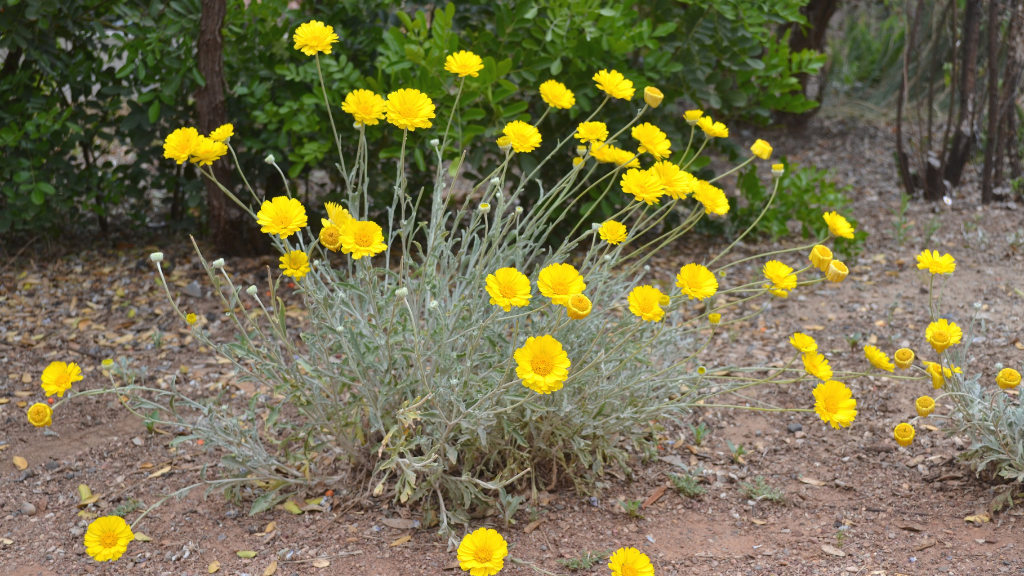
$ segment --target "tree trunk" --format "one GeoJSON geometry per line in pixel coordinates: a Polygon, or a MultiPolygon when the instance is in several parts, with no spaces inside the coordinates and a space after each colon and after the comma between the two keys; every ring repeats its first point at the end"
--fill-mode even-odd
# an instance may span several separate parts
{"type": "Polygon", "coordinates": [[[999,39],[1000,23],[999,4],[998,0],[989,0],[988,23],[988,116],[988,123],[984,157],[981,198],[983,204],[991,203],[993,199],[993,181],[994,163],[999,160],[995,157],[995,144],[999,137],[1000,124],[999,119],[999,39]]]}
{"type": "Polygon", "coordinates": [[[966,0],[963,40],[959,102],[957,125],[946,163],[944,177],[954,187],[959,185],[965,165],[969,158],[975,136],[972,121],[975,111],[975,92],[977,69],[977,56],[979,40],[979,28],[981,16],[981,0],[966,0]]]}
{"type": "MultiPolygon", "coordinates": [[[[793,52],[809,49],[821,52],[824,50],[829,23],[839,4],[839,0],[811,0],[800,10],[807,19],[808,27],[793,24],[790,29],[789,48],[793,52]]],[[[797,130],[803,130],[820,108],[820,106],[801,114],[783,113],[778,113],[778,120],[797,130]]],[[[801,85],[801,92],[807,97],[822,102],[827,74],[824,69],[818,75],[818,88],[816,94],[809,94],[808,89],[811,83],[812,77],[807,74],[798,74],[797,78],[801,85]]]]}
{"type": "Polygon", "coordinates": [[[1016,101],[1024,71],[1024,2],[1020,0],[1013,0],[1009,12],[1006,44],[1007,48],[1006,62],[1003,75],[1001,94],[999,100],[999,136],[996,140],[996,146],[993,176],[993,187],[1002,185],[1004,163],[1013,164],[1016,157],[1017,159],[1015,140],[1016,101]]]}

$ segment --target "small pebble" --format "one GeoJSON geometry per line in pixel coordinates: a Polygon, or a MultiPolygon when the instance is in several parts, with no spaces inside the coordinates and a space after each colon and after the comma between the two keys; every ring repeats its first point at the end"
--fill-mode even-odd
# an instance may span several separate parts
{"type": "Polygon", "coordinates": [[[802,425],[797,422],[791,422],[787,427],[787,431],[791,433],[795,433],[801,431],[802,431],[802,425]]]}
{"type": "Polygon", "coordinates": [[[21,514],[28,516],[34,516],[36,513],[36,507],[32,504],[27,502],[22,504],[20,510],[21,514]]]}

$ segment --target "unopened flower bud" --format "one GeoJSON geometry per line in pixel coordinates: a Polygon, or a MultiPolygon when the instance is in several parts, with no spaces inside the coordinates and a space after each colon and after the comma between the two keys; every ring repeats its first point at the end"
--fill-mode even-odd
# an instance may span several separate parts
{"type": "Polygon", "coordinates": [[[485,214],[489,213],[491,207],[489,203],[482,203],[478,206],[478,210],[482,213],[485,214]]]}
{"type": "Polygon", "coordinates": [[[501,182],[499,178],[495,177],[490,180],[490,185],[495,187],[499,186],[501,182]]]}
{"type": "Polygon", "coordinates": [[[439,304],[440,303],[436,300],[431,300],[429,303],[429,307],[430,309],[434,309],[438,308],[439,304]]]}
{"type": "Polygon", "coordinates": [[[163,253],[161,252],[155,252],[150,254],[150,258],[152,262],[158,263],[163,261],[164,257],[163,253]]]}
{"type": "Polygon", "coordinates": [[[275,164],[276,160],[273,154],[268,154],[265,158],[264,162],[271,165],[275,164]]]}
{"type": "Polygon", "coordinates": [[[643,269],[644,269],[645,272],[649,272],[650,270],[650,265],[644,265],[643,269]]]}
{"type": "Polygon", "coordinates": [[[583,158],[579,157],[575,157],[574,159],[573,157],[572,163],[574,167],[577,167],[583,164],[584,162],[583,158]]]}
{"type": "Polygon", "coordinates": [[[699,366],[697,370],[698,374],[703,375],[705,374],[707,370],[705,366],[699,366]]]}
{"type": "Polygon", "coordinates": [[[783,163],[772,164],[771,170],[774,177],[781,177],[784,173],[785,169],[783,163]]]}
{"type": "Polygon", "coordinates": [[[644,100],[651,108],[657,108],[662,103],[664,96],[662,92],[657,88],[652,86],[649,86],[644,89],[644,100]]]}
{"type": "Polygon", "coordinates": [[[429,144],[433,147],[438,147],[440,143],[439,139],[435,138],[429,141],[429,144]]]}
{"type": "Polygon", "coordinates": [[[510,139],[506,136],[502,136],[497,139],[496,143],[501,151],[507,153],[511,148],[511,143],[510,139]]]}
{"type": "Polygon", "coordinates": [[[608,261],[612,260],[612,255],[610,254],[605,254],[603,258],[604,258],[604,260],[608,261]]]}
{"type": "Polygon", "coordinates": [[[600,223],[595,222],[591,224],[591,227],[593,231],[597,231],[601,228],[602,224],[600,223]]]}
{"type": "Polygon", "coordinates": [[[585,156],[586,155],[588,150],[587,146],[577,146],[576,151],[577,155],[581,157],[585,156]]]}
{"type": "Polygon", "coordinates": [[[517,214],[521,214],[523,211],[523,207],[521,206],[517,206],[515,210],[516,215],[517,214]]]}
{"type": "Polygon", "coordinates": [[[363,127],[363,125],[362,123],[357,121],[353,123],[353,128],[358,130],[359,129],[363,127]]]}
{"type": "Polygon", "coordinates": [[[246,292],[251,296],[256,296],[258,290],[256,286],[252,285],[246,289],[246,292]]]}
{"type": "Polygon", "coordinates": [[[690,126],[694,126],[703,115],[703,111],[698,109],[693,110],[689,110],[684,113],[684,117],[686,121],[690,126]]]}
{"type": "Polygon", "coordinates": [[[409,292],[408,288],[404,287],[402,287],[397,289],[395,293],[396,297],[403,298],[407,297],[409,293],[409,292]]]}
{"type": "Polygon", "coordinates": [[[221,269],[224,267],[225,263],[224,259],[220,258],[212,262],[211,266],[215,269],[221,269]]]}
{"type": "Polygon", "coordinates": [[[113,366],[114,362],[112,359],[108,358],[103,360],[102,361],[101,363],[104,368],[108,368],[112,366],[113,366]]]}

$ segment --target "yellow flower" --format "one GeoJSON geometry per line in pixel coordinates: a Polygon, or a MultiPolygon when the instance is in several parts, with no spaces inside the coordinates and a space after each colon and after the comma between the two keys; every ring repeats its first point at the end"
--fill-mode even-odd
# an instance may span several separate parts
{"type": "Polygon", "coordinates": [[[722,190],[703,180],[699,180],[694,191],[694,198],[704,206],[706,214],[725,215],[730,209],[729,203],[727,198],[722,190]]]}
{"type": "Polygon", "coordinates": [[[469,51],[459,51],[447,56],[444,67],[445,71],[456,74],[460,77],[472,76],[474,78],[479,76],[479,71],[484,68],[482,60],[479,56],[469,51]]]}
{"type": "Polygon", "coordinates": [[[264,201],[257,215],[257,221],[261,226],[261,232],[279,235],[283,240],[307,225],[307,218],[304,206],[297,199],[284,196],[278,196],[269,201],[264,201]]]}
{"type": "Polygon", "coordinates": [[[354,120],[360,124],[372,126],[377,125],[378,121],[385,118],[385,101],[381,96],[369,90],[363,89],[357,89],[347,94],[343,102],[341,107],[343,111],[353,116],[354,120]]]}
{"type": "Polygon", "coordinates": [[[190,326],[194,325],[197,321],[197,317],[195,313],[188,313],[185,319],[187,324],[190,326]]]}
{"type": "Polygon", "coordinates": [[[496,139],[496,144],[502,152],[508,152],[511,148],[511,142],[509,137],[505,136],[502,136],[496,139]]]}
{"type": "Polygon", "coordinates": [[[700,120],[703,115],[703,111],[698,109],[686,111],[683,116],[687,123],[693,126],[700,120]]]}
{"type": "Polygon", "coordinates": [[[572,159],[572,163],[574,167],[577,167],[583,164],[584,162],[583,158],[579,157],[575,157],[572,159]]]}
{"type": "Polygon", "coordinates": [[[198,132],[195,128],[190,127],[186,128],[179,128],[175,130],[165,138],[164,145],[164,158],[172,159],[179,165],[189,160],[192,154],[193,149],[200,137],[198,132]]]}
{"type": "Polygon", "coordinates": [[[908,369],[913,362],[915,355],[912,350],[905,348],[900,348],[894,354],[894,361],[896,366],[902,370],[908,369]]]}
{"type": "Polygon", "coordinates": [[[382,229],[379,225],[372,221],[354,221],[342,230],[342,252],[351,255],[352,259],[357,260],[367,256],[374,256],[383,251],[387,248],[382,229]]]}
{"type": "Polygon", "coordinates": [[[818,350],[818,346],[813,337],[802,333],[794,333],[789,341],[792,346],[802,353],[816,352],[818,350]]]}
{"type": "Polygon", "coordinates": [[[566,304],[567,312],[568,317],[578,320],[583,319],[588,316],[592,309],[592,304],[588,297],[582,294],[575,294],[569,298],[566,304]]]}
{"type": "Polygon", "coordinates": [[[649,153],[657,160],[661,160],[668,157],[671,153],[670,149],[671,143],[668,139],[666,134],[653,124],[645,123],[632,128],[631,133],[632,137],[639,142],[638,152],[643,153],[649,153]]]}
{"type": "MultiPolygon", "coordinates": [[[[354,219],[347,209],[334,202],[326,202],[324,206],[331,224],[342,228],[354,221],[354,219]]],[[[325,227],[328,224],[324,223],[325,227]]]]}
{"type": "Polygon", "coordinates": [[[596,82],[596,87],[603,91],[613,98],[628,100],[632,98],[635,92],[632,81],[628,80],[620,73],[614,70],[611,71],[601,70],[594,75],[592,79],[596,82]]]}
{"type": "Polygon", "coordinates": [[[658,289],[648,285],[636,286],[628,295],[629,311],[646,322],[656,322],[661,321],[664,316],[664,312],[660,306],[660,302],[662,294],[658,289]]]}
{"type": "Polygon", "coordinates": [[[654,568],[648,556],[637,549],[629,547],[625,547],[617,550],[613,553],[609,559],[608,567],[611,571],[611,576],[654,576],[655,573],[654,568]]]}
{"type": "Polygon", "coordinates": [[[550,298],[553,304],[560,305],[565,305],[571,296],[582,293],[587,288],[583,278],[571,264],[563,263],[553,263],[542,269],[538,276],[538,288],[543,296],[550,298]]]}
{"type": "Polygon", "coordinates": [[[294,49],[302,51],[307,56],[311,56],[321,52],[327,54],[331,54],[332,48],[332,44],[338,41],[338,37],[334,32],[333,27],[318,21],[314,20],[299,26],[296,30],[293,37],[294,43],[294,49]]]}
{"type": "Polygon", "coordinates": [[[945,383],[945,379],[951,379],[953,372],[961,373],[960,369],[954,366],[952,369],[940,366],[942,364],[931,362],[924,362],[928,374],[932,377],[933,389],[939,389],[943,387],[945,383]]]}
{"type": "Polygon", "coordinates": [[[637,202],[646,202],[648,205],[659,204],[659,198],[665,193],[665,186],[654,170],[643,170],[631,168],[622,176],[620,184],[624,193],[633,194],[637,202]]]}
{"type": "Polygon", "coordinates": [[[222,142],[211,139],[204,136],[199,136],[192,149],[192,154],[190,161],[201,166],[210,165],[228,153],[228,146],[222,142]]]}
{"type": "Polygon", "coordinates": [[[770,281],[774,290],[780,290],[785,291],[792,290],[796,287],[798,279],[792,268],[779,261],[774,260],[770,260],[763,266],[763,273],[766,279],[770,281]]]}
{"type": "Polygon", "coordinates": [[[868,361],[876,368],[893,373],[895,367],[886,354],[877,347],[873,346],[865,346],[864,349],[865,355],[868,361]]]}
{"type": "Polygon", "coordinates": [[[563,109],[570,109],[576,103],[574,93],[563,84],[553,79],[549,79],[540,85],[539,90],[542,100],[551,107],[563,109]]]}
{"type": "Polygon", "coordinates": [[[804,367],[808,374],[817,378],[823,381],[829,381],[832,377],[833,373],[828,360],[822,354],[815,352],[807,352],[802,355],[804,367]]]}
{"type": "Polygon", "coordinates": [[[531,284],[528,277],[513,267],[506,267],[497,270],[486,277],[486,290],[491,297],[490,304],[499,306],[509,313],[512,306],[521,307],[529,304],[531,297],[531,284]]]}
{"type": "Polygon", "coordinates": [[[337,252],[342,246],[342,228],[336,225],[329,220],[321,219],[323,226],[319,234],[319,240],[322,245],[332,251],[337,252]]]}
{"type": "Polygon", "coordinates": [[[894,430],[894,437],[898,444],[904,447],[908,446],[912,443],[915,436],[915,430],[913,426],[907,423],[899,423],[894,430]]]}
{"type": "Polygon", "coordinates": [[[608,220],[601,225],[598,231],[601,239],[613,245],[618,245],[627,238],[627,227],[623,224],[613,220],[608,220]]]}
{"type": "Polygon", "coordinates": [[[961,342],[962,336],[962,331],[956,323],[951,323],[944,319],[939,319],[938,321],[930,323],[926,330],[925,338],[937,352],[941,353],[950,346],[961,342]]]}
{"type": "Polygon", "coordinates": [[[54,361],[47,366],[42,373],[41,378],[42,382],[41,386],[47,396],[51,396],[55,394],[61,398],[65,392],[71,388],[73,383],[83,379],[81,368],[75,362],[67,363],[59,361],[54,361]]]}
{"type": "Polygon", "coordinates": [[[52,409],[47,404],[41,403],[34,403],[27,412],[27,418],[30,424],[36,427],[49,427],[52,423],[52,409]]]}
{"type": "Polygon", "coordinates": [[[503,130],[503,134],[508,138],[513,150],[519,153],[529,153],[536,149],[542,143],[542,138],[537,128],[525,122],[516,120],[508,123],[503,130]]]}
{"type": "Polygon", "coordinates": [[[87,554],[98,562],[118,560],[126,551],[128,544],[136,538],[123,518],[116,516],[107,516],[96,519],[90,524],[84,537],[84,543],[87,554]]]}
{"type": "Polygon", "coordinates": [[[811,251],[809,255],[809,259],[813,266],[814,266],[823,272],[823,273],[827,271],[829,265],[833,259],[833,255],[830,249],[822,245],[816,245],[811,251]]]}
{"type": "Polygon", "coordinates": [[[997,385],[1002,389],[1011,389],[1017,387],[1021,382],[1021,374],[1016,370],[1009,368],[1003,368],[998,374],[996,378],[997,385]]]}
{"type": "Polygon", "coordinates": [[[711,325],[718,325],[721,320],[721,313],[712,313],[708,315],[708,320],[711,325]]]}
{"type": "Polygon", "coordinates": [[[216,129],[209,135],[209,139],[219,142],[224,142],[234,135],[232,124],[228,123],[221,126],[216,129]]]}
{"type": "Polygon", "coordinates": [[[821,417],[822,421],[829,423],[834,429],[850,426],[857,415],[856,406],[857,401],[852,398],[852,393],[844,384],[837,381],[830,380],[819,385],[814,389],[813,394],[816,400],[815,405],[815,412],[821,417]]]}
{"type": "Polygon", "coordinates": [[[678,165],[668,161],[662,161],[657,163],[651,168],[658,176],[665,186],[665,191],[672,199],[682,199],[696,190],[699,180],[694,176],[688,172],[680,169],[678,165]]]}
{"type": "Polygon", "coordinates": [[[413,131],[418,128],[424,129],[432,127],[430,119],[434,118],[435,106],[427,95],[416,89],[403,88],[389,94],[385,106],[387,121],[400,129],[413,131]]]}
{"type": "Polygon", "coordinates": [[[936,406],[934,400],[928,396],[921,396],[915,400],[915,406],[917,413],[920,417],[926,417],[932,413],[936,406]]]}
{"type": "Polygon", "coordinates": [[[523,347],[516,350],[513,356],[517,363],[516,374],[522,381],[523,385],[539,394],[547,394],[559,390],[567,377],[571,363],[561,344],[556,339],[549,335],[528,338],[523,347]]]}
{"type": "Polygon", "coordinates": [[[676,286],[680,288],[683,294],[687,295],[691,300],[694,299],[701,301],[712,296],[717,292],[718,284],[714,274],[708,269],[702,265],[694,263],[690,263],[681,267],[680,271],[676,277],[676,286]]]}
{"type": "Polygon", "coordinates": [[[917,263],[917,267],[922,270],[926,269],[932,274],[952,274],[955,270],[956,265],[954,257],[947,253],[947,254],[940,256],[938,251],[930,251],[926,249],[916,256],[917,263]]]}
{"type": "Polygon", "coordinates": [[[280,257],[280,268],[284,270],[283,274],[292,277],[296,279],[300,279],[306,275],[310,270],[308,257],[304,251],[294,250],[280,257]]]}
{"type": "Polygon", "coordinates": [[[644,90],[644,99],[646,104],[653,108],[657,108],[662,103],[664,96],[662,92],[657,88],[653,86],[647,86],[644,90]]]}
{"type": "Polygon", "coordinates": [[[708,138],[726,138],[730,135],[728,129],[722,122],[714,122],[710,116],[702,116],[697,122],[697,126],[702,129],[702,130],[708,138]]]}
{"type": "Polygon", "coordinates": [[[757,139],[750,149],[751,153],[755,156],[763,160],[768,160],[772,154],[773,148],[769,143],[761,139],[757,139]]]}
{"type": "Polygon", "coordinates": [[[840,237],[850,239],[854,239],[854,229],[843,216],[835,212],[828,212],[822,215],[831,234],[836,237],[840,237]]]}
{"type": "Polygon", "coordinates": [[[604,163],[613,163],[621,166],[634,167],[639,168],[640,164],[636,157],[637,155],[631,152],[617,148],[613,145],[599,142],[591,144],[591,155],[598,161],[604,163]]]}
{"type": "Polygon", "coordinates": [[[457,556],[462,571],[470,572],[470,576],[492,576],[499,573],[503,568],[503,560],[508,554],[507,544],[503,537],[494,529],[486,528],[480,528],[463,538],[458,547],[457,556]]]}
{"type": "Polygon", "coordinates": [[[829,264],[826,273],[826,278],[829,282],[836,283],[842,282],[848,274],[849,271],[845,264],[838,260],[832,260],[829,264]]]}
{"type": "Polygon", "coordinates": [[[597,143],[602,143],[608,138],[608,130],[605,123],[597,121],[581,122],[573,136],[582,143],[592,142],[597,143]]]}

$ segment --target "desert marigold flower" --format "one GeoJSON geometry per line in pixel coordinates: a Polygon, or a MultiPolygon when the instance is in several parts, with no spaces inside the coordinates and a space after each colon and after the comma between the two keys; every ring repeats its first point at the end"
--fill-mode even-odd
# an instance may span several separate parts
{"type": "Polygon", "coordinates": [[[307,215],[304,207],[298,199],[279,196],[264,202],[257,214],[257,221],[261,226],[261,232],[278,235],[283,239],[298,231],[307,224],[307,215]]]}
{"type": "Polygon", "coordinates": [[[382,229],[378,224],[372,221],[354,221],[342,229],[342,252],[349,255],[355,260],[368,256],[375,256],[387,248],[382,229]]]}
{"type": "Polygon", "coordinates": [[[304,251],[295,250],[281,256],[279,269],[284,270],[283,274],[299,280],[306,275],[310,270],[308,257],[304,251]]]}
{"type": "Polygon", "coordinates": [[[913,362],[915,355],[912,350],[905,348],[900,348],[894,354],[894,361],[896,366],[902,370],[908,369],[913,362]]]}
{"type": "Polygon", "coordinates": [[[785,172],[785,168],[784,164],[780,163],[776,163],[771,166],[772,175],[777,178],[782,176],[785,172]]]}
{"type": "Polygon", "coordinates": [[[835,429],[851,426],[857,414],[856,405],[857,401],[852,398],[852,392],[842,383],[833,380],[829,380],[817,386],[813,391],[815,399],[815,411],[823,421],[828,423],[835,429]]]}
{"type": "Polygon", "coordinates": [[[62,397],[64,393],[72,387],[73,383],[83,379],[81,368],[75,362],[67,363],[59,361],[54,361],[47,366],[42,373],[41,378],[42,383],[41,386],[47,396],[51,396],[55,394],[59,397],[62,397]]]}
{"type": "Polygon", "coordinates": [[[227,154],[228,150],[227,145],[220,141],[216,141],[210,138],[203,136],[199,136],[192,149],[190,161],[201,166],[211,165],[215,161],[227,154]]]}
{"type": "Polygon", "coordinates": [[[537,128],[525,122],[516,120],[508,123],[503,130],[503,134],[509,138],[510,145],[515,152],[522,153],[529,153],[536,149],[542,143],[542,138],[537,128]]]}
{"type": "MultiPolygon", "coordinates": [[[[326,202],[324,206],[328,215],[329,223],[342,228],[354,221],[354,219],[347,209],[334,202],[326,202]]],[[[324,226],[328,224],[321,219],[324,226]]]]}
{"type": "Polygon", "coordinates": [[[363,89],[357,89],[347,94],[343,102],[341,107],[343,111],[353,116],[354,120],[359,124],[371,126],[378,124],[380,120],[385,118],[385,111],[386,105],[384,99],[379,95],[369,90],[363,89]]]}
{"type": "Polygon", "coordinates": [[[562,109],[569,109],[576,104],[575,94],[563,84],[553,79],[549,79],[540,85],[539,91],[543,101],[551,107],[562,109]]]}
{"type": "Polygon", "coordinates": [[[644,90],[644,99],[646,104],[653,108],[657,108],[664,101],[664,94],[657,88],[653,86],[647,86],[644,90]]]}
{"type": "Polygon", "coordinates": [[[30,424],[36,427],[49,427],[52,423],[52,409],[47,404],[41,403],[36,403],[31,406],[27,412],[27,418],[30,424]]]}
{"type": "Polygon", "coordinates": [[[921,396],[915,400],[915,407],[919,417],[926,417],[932,413],[936,406],[934,400],[928,396],[921,396]]]}
{"type": "Polygon", "coordinates": [[[561,343],[548,334],[543,336],[528,338],[523,347],[516,350],[513,356],[517,363],[517,375],[522,381],[523,385],[540,394],[547,394],[559,390],[567,377],[571,362],[562,347],[561,343]]]}
{"type": "Polygon", "coordinates": [[[864,346],[864,352],[867,360],[876,368],[893,373],[895,367],[886,354],[877,347],[873,346],[864,346]]]}
{"type": "Polygon", "coordinates": [[[932,362],[924,362],[928,374],[932,377],[933,389],[939,389],[943,387],[946,379],[951,379],[954,372],[961,373],[961,370],[957,367],[953,366],[952,368],[942,367],[941,364],[932,362]]]}
{"type": "Polygon", "coordinates": [[[567,312],[568,317],[578,320],[583,319],[589,315],[592,309],[592,303],[588,297],[582,294],[575,294],[570,297],[566,304],[567,312]]]}
{"type": "Polygon", "coordinates": [[[635,548],[627,547],[616,550],[609,559],[608,567],[611,571],[611,576],[654,576],[655,573],[654,568],[648,556],[635,548]]]}
{"type": "Polygon", "coordinates": [[[550,298],[553,304],[560,305],[565,305],[571,296],[583,293],[586,287],[583,277],[579,273],[570,263],[553,263],[542,269],[538,276],[538,288],[543,296],[550,298]]]}
{"type": "Polygon", "coordinates": [[[465,536],[460,543],[457,554],[461,569],[473,576],[492,576],[502,571],[504,558],[508,555],[507,544],[501,534],[491,528],[480,528],[465,536]]]}
{"type": "Polygon", "coordinates": [[[899,445],[904,447],[908,446],[912,443],[915,436],[915,430],[913,426],[907,423],[899,423],[894,429],[894,438],[899,445]]]}
{"type": "Polygon", "coordinates": [[[822,354],[815,352],[807,352],[802,355],[802,359],[805,369],[809,375],[813,376],[823,381],[827,381],[831,380],[833,373],[828,360],[822,354]]]}
{"type": "Polygon", "coordinates": [[[750,148],[751,153],[755,156],[763,160],[768,160],[772,154],[773,148],[769,143],[761,139],[757,139],[753,145],[750,148]]]}
{"type": "Polygon", "coordinates": [[[164,145],[164,158],[172,159],[178,164],[182,164],[191,158],[193,149],[201,136],[196,129],[191,127],[186,128],[179,128],[175,130],[165,138],[164,145]]]}
{"type": "Polygon", "coordinates": [[[723,215],[729,212],[730,207],[727,197],[721,189],[703,180],[699,180],[692,196],[705,207],[705,214],[712,214],[723,215]]]}
{"type": "Polygon", "coordinates": [[[329,220],[321,219],[323,226],[319,234],[319,240],[322,245],[332,251],[337,252],[342,246],[342,229],[329,220]]]}
{"type": "Polygon", "coordinates": [[[664,312],[660,306],[661,297],[663,296],[660,290],[649,285],[636,286],[628,295],[629,311],[646,322],[656,322],[661,321],[664,316],[664,312]]]}
{"type": "Polygon", "coordinates": [[[694,126],[703,116],[703,111],[699,109],[695,109],[693,110],[689,110],[683,113],[684,118],[689,125],[694,126]]]}
{"type": "Polygon", "coordinates": [[[499,306],[509,313],[512,306],[521,307],[529,304],[531,297],[531,284],[528,277],[513,267],[506,267],[497,270],[486,277],[486,291],[491,296],[490,304],[499,306]]]}
{"type": "Polygon", "coordinates": [[[699,180],[694,176],[688,172],[683,170],[677,165],[668,161],[662,161],[657,163],[651,168],[658,176],[665,186],[665,191],[672,199],[684,199],[689,194],[695,191],[698,185],[699,180]]]}
{"type": "Polygon", "coordinates": [[[726,138],[730,135],[728,129],[723,123],[713,121],[711,117],[707,116],[703,116],[697,121],[697,125],[705,134],[709,138],[726,138]]]}
{"type": "Polygon", "coordinates": [[[496,144],[502,152],[508,152],[511,148],[511,141],[509,137],[506,136],[502,136],[496,139],[496,144]]]}
{"type": "Polygon", "coordinates": [[[430,119],[434,118],[435,106],[427,95],[418,90],[405,88],[390,93],[385,104],[386,117],[388,122],[400,129],[413,131],[418,128],[424,129],[432,127],[430,119]]]}
{"type": "Polygon", "coordinates": [[[331,54],[332,48],[332,44],[338,41],[338,37],[334,32],[333,27],[318,21],[314,20],[300,25],[296,30],[293,36],[294,44],[294,49],[302,52],[307,56],[312,56],[320,52],[327,54],[331,54]]]}
{"type": "Polygon", "coordinates": [[[619,148],[610,144],[598,142],[591,145],[590,153],[598,162],[615,164],[622,166],[633,168],[639,168],[640,164],[634,153],[619,148]]]}
{"type": "Polygon", "coordinates": [[[962,329],[955,323],[951,323],[944,319],[940,319],[929,324],[926,330],[925,338],[932,346],[936,352],[942,352],[952,345],[960,343],[962,339],[962,329]]]}
{"type": "Polygon", "coordinates": [[[798,279],[792,268],[779,261],[773,260],[769,260],[764,266],[762,271],[765,277],[772,284],[772,289],[785,291],[792,290],[796,287],[798,279]]]}
{"type": "Polygon", "coordinates": [[[573,136],[582,143],[592,142],[595,143],[603,143],[607,138],[609,133],[605,123],[597,121],[581,122],[573,136]]]}
{"type": "Polygon", "coordinates": [[[583,164],[584,164],[584,162],[583,158],[579,157],[575,157],[572,159],[572,163],[574,167],[577,167],[583,164]]]}
{"type": "Polygon", "coordinates": [[[690,300],[695,299],[701,301],[714,295],[717,291],[718,287],[718,283],[714,275],[709,269],[702,265],[694,263],[690,263],[681,267],[680,271],[676,277],[676,286],[680,288],[683,294],[688,296],[690,300]]]}
{"type": "Polygon", "coordinates": [[[938,251],[930,251],[926,249],[917,255],[916,259],[918,263],[916,267],[922,270],[927,270],[932,274],[952,274],[955,270],[956,265],[955,258],[948,253],[940,256],[938,251]]]}
{"type": "Polygon", "coordinates": [[[617,245],[627,238],[627,227],[622,223],[612,220],[608,220],[602,224],[598,230],[600,238],[610,244],[617,245]]]}
{"type": "Polygon", "coordinates": [[[829,282],[836,283],[842,282],[848,274],[849,270],[845,264],[838,260],[833,259],[829,264],[826,273],[826,278],[829,282]]]}
{"type": "Polygon", "coordinates": [[[671,153],[670,149],[671,143],[666,134],[656,126],[650,123],[645,123],[640,125],[633,127],[631,131],[631,136],[639,142],[638,152],[643,153],[649,153],[657,160],[661,160],[668,157],[671,153]]]}
{"type": "Polygon", "coordinates": [[[823,272],[823,273],[827,271],[829,265],[833,259],[833,254],[831,250],[825,246],[821,245],[816,245],[811,251],[809,255],[809,259],[813,266],[814,266],[823,272]]]}
{"type": "Polygon", "coordinates": [[[996,378],[997,385],[1002,389],[1012,389],[1020,385],[1022,377],[1018,371],[1010,368],[1003,368],[998,374],[996,378]]]}
{"type": "Polygon", "coordinates": [[[721,313],[712,313],[708,315],[708,320],[711,325],[718,325],[721,320],[721,313]]]}
{"type": "Polygon", "coordinates": [[[637,202],[646,202],[648,205],[659,204],[659,198],[665,193],[665,186],[654,170],[643,170],[631,168],[622,176],[620,184],[624,193],[633,194],[637,202]]]}
{"type": "Polygon", "coordinates": [[[208,137],[210,139],[219,142],[223,142],[234,136],[233,125],[229,123],[223,125],[212,131],[208,137]]]}
{"type": "Polygon", "coordinates": [[[194,325],[197,321],[197,317],[195,313],[188,313],[185,319],[186,323],[190,326],[194,325]]]}
{"type": "Polygon", "coordinates": [[[840,237],[850,239],[854,239],[854,229],[843,216],[835,212],[828,212],[823,214],[823,218],[827,225],[831,234],[836,237],[840,237]]]}
{"type": "Polygon", "coordinates": [[[802,353],[815,352],[818,350],[818,345],[812,336],[801,333],[794,333],[791,337],[789,341],[792,346],[802,353]]]}
{"type": "Polygon", "coordinates": [[[98,562],[118,560],[127,550],[128,544],[136,538],[123,518],[116,516],[107,516],[96,519],[90,524],[84,537],[84,544],[88,555],[98,562]]]}
{"type": "Polygon", "coordinates": [[[472,76],[473,77],[479,77],[479,71],[484,68],[482,59],[477,55],[472,52],[464,50],[448,55],[445,62],[444,69],[448,72],[456,74],[460,77],[472,76]]]}
{"type": "Polygon", "coordinates": [[[629,100],[633,97],[635,91],[632,81],[628,80],[620,73],[615,70],[608,71],[602,70],[594,75],[592,79],[596,82],[596,87],[603,91],[613,98],[629,100]]]}

